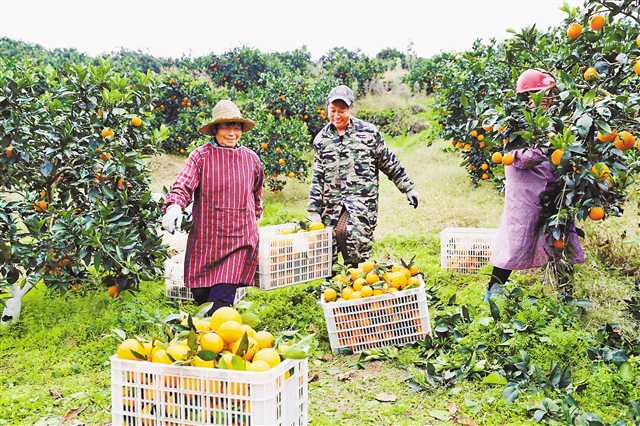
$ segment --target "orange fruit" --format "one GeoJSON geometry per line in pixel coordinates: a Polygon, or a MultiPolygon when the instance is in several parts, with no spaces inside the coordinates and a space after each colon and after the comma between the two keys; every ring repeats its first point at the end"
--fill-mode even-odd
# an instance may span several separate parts
{"type": "Polygon", "coordinates": [[[478,135],[477,139],[479,140],[477,141],[483,141],[484,139],[484,135],[478,135]]]}
{"type": "Polygon", "coordinates": [[[487,145],[483,142],[482,141],[479,145],[480,150],[481,149],[484,149],[486,146],[487,145]]]}
{"type": "Polygon", "coordinates": [[[110,153],[101,153],[99,157],[101,160],[106,161],[112,158],[112,154],[110,153]]]}
{"type": "Polygon", "coordinates": [[[553,243],[553,247],[558,250],[563,250],[565,246],[565,244],[564,240],[555,240],[553,243]]]}
{"type": "Polygon", "coordinates": [[[264,361],[272,368],[278,365],[281,361],[280,355],[279,355],[278,351],[272,348],[263,348],[256,353],[253,358],[253,362],[260,361],[264,361]]]}
{"type": "Polygon", "coordinates": [[[4,153],[7,158],[12,158],[14,155],[14,149],[12,145],[10,144],[5,148],[4,153]]]}
{"type": "Polygon", "coordinates": [[[364,285],[362,289],[360,292],[362,297],[369,297],[373,295],[373,288],[367,285],[365,287],[364,285]]]}
{"type": "Polygon", "coordinates": [[[501,164],[503,160],[503,157],[501,152],[496,152],[494,153],[493,153],[491,158],[493,163],[497,164],[501,164]]]}
{"type": "Polygon", "coordinates": [[[369,284],[374,284],[379,281],[380,281],[380,279],[379,275],[373,272],[369,272],[366,276],[366,282],[369,284]]]}
{"type": "Polygon", "coordinates": [[[242,337],[245,331],[244,330],[241,323],[234,321],[227,321],[220,325],[216,331],[217,334],[228,344],[234,342],[242,337]]]}
{"type": "Polygon", "coordinates": [[[48,205],[48,203],[44,200],[39,200],[34,203],[34,208],[37,212],[41,212],[47,209],[48,205]]]}
{"type": "Polygon", "coordinates": [[[357,278],[354,282],[352,287],[355,291],[359,291],[361,290],[363,286],[367,284],[367,281],[363,278],[357,278]]]}
{"type": "Polygon", "coordinates": [[[297,175],[293,172],[290,172],[286,175],[290,178],[293,178],[297,175]]]}
{"type": "Polygon", "coordinates": [[[596,31],[601,30],[604,26],[606,22],[606,20],[604,16],[600,15],[596,15],[591,18],[590,24],[592,29],[596,31]]]}
{"type": "Polygon", "coordinates": [[[124,184],[124,180],[121,178],[119,178],[117,182],[117,185],[118,189],[122,190],[123,189],[125,185],[124,184]]]}
{"type": "Polygon", "coordinates": [[[215,368],[215,362],[214,360],[206,361],[203,359],[196,355],[191,362],[191,365],[195,367],[208,368],[215,368]]]}
{"type": "Polygon", "coordinates": [[[140,117],[136,116],[134,116],[131,120],[131,125],[134,127],[138,127],[142,125],[142,121],[140,117]]]}
{"type": "Polygon", "coordinates": [[[146,352],[143,346],[137,339],[127,339],[119,344],[116,352],[116,356],[120,359],[131,360],[141,360],[137,357],[132,353],[135,352],[142,355],[146,352]]]}
{"type": "Polygon", "coordinates": [[[471,135],[472,137],[476,137],[478,136],[478,132],[476,130],[472,130],[474,131],[471,131],[471,135]]]}
{"type": "Polygon", "coordinates": [[[596,221],[601,220],[604,216],[604,209],[601,207],[594,207],[589,210],[589,211],[588,215],[590,219],[596,221]]]}
{"type": "Polygon", "coordinates": [[[359,266],[359,268],[364,272],[362,273],[367,274],[369,273],[375,268],[376,264],[374,261],[365,261],[367,262],[362,262],[359,266]]]}
{"type": "Polygon", "coordinates": [[[487,173],[483,173],[485,174],[482,174],[481,179],[483,180],[487,180],[489,179],[489,175],[487,173]]]}
{"type": "Polygon", "coordinates": [[[271,369],[271,367],[266,361],[260,360],[254,360],[253,362],[249,363],[247,363],[246,369],[247,371],[262,372],[267,371],[271,369]]]}
{"type": "Polygon", "coordinates": [[[220,326],[225,322],[230,321],[234,321],[242,325],[242,317],[238,311],[231,307],[223,307],[216,310],[211,317],[210,327],[213,331],[217,331],[220,326]]]}
{"type": "Polygon", "coordinates": [[[342,298],[346,300],[350,300],[351,297],[354,292],[354,290],[350,287],[344,287],[341,293],[342,298]]]}
{"type": "Polygon", "coordinates": [[[353,300],[361,298],[362,296],[360,291],[354,291],[351,295],[349,300],[353,300]]]}
{"type": "Polygon", "coordinates": [[[254,337],[258,345],[259,349],[270,348],[268,347],[273,347],[275,341],[275,337],[269,332],[263,330],[256,333],[255,337],[254,337]]]}
{"type": "Polygon", "coordinates": [[[331,302],[337,299],[337,292],[332,288],[328,288],[324,291],[323,295],[325,302],[331,302]]]}
{"type": "Polygon", "coordinates": [[[577,23],[574,22],[569,25],[567,29],[567,35],[569,39],[574,40],[578,38],[581,34],[583,28],[581,24],[577,23]]]}
{"type": "Polygon", "coordinates": [[[208,332],[210,333],[201,334],[199,340],[200,345],[203,350],[212,352],[219,353],[223,350],[225,341],[215,332],[208,332]]]}
{"type": "Polygon", "coordinates": [[[640,60],[637,60],[634,67],[635,73],[638,76],[640,76],[640,60]]]}
{"type": "Polygon", "coordinates": [[[589,67],[584,73],[583,76],[586,81],[591,81],[597,79],[599,76],[598,70],[593,67],[589,67]]]}
{"type": "Polygon", "coordinates": [[[562,158],[564,154],[564,151],[559,149],[557,149],[552,153],[551,157],[551,161],[555,166],[559,166],[561,162],[562,158]]]}
{"type": "Polygon", "coordinates": [[[609,178],[610,174],[610,170],[608,166],[601,162],[593,165],[591,169],[592,174],[597,178],[601,180],[605,180],[609,178]]]}
{"type": "Polygon", "coordinates": [[[284,159],[279,159],[278,161],[279,165],[283,166],[284,164],[285,166],[286,160],[284,159]]]}
{"type": "Polygon", "coordinates": [[[600,132],[599,131],[597,137],[600,142],[613,142],[617,136],[617,132],[613,129],[611,133],[604,134],[600,132]]]}
{"type": "Polygon", "coordinates": [[[502,159],[502,164],[506,166],[508,166],[512,164],[514,160],[513,154],[509,153],[508,153],[504,155],[502,159]]]}
{"type": "Polygon", "coordinates": [[[104,128],[101,132],[101,137],[104,139],[108,138],[113,136],[114,134],[113,130],[111,128],[107,127],[108,128],[104,128]]]}
{"type": "Polygon", "coordinates": [[[487,171],[489,169],[489,165],[487,163],[483,163],[481,166],[481,169],[485,171],[487,171]]]}
{"type": "Polygon", "coordinates": [[[484,126],[483,129],[487,132],[491,132],[493,131],[493,127],[491,126],[484,126]]]}
{"type": "Polygon", "coordinates": [[[635,136],[627,131],[621,131],[616,139],[615,144],[616,148],[623,150],[627,150],[632,149],[635,145],[635,136]]]}
{"type": "Polygon", "coordinates": [[[109,297],[114,298],[119,295],[119,289],[117,285],[111,285],[107,290],[109,297]]]}
{"type": "Polygon", "coordinates": [[[637,37],[635,42],[637,47],[640,48],[640,33],[637,37]]]}
{"type": "Polygon", "coordinates": [[[261,143],[260,145],[261,149],[265,150],[268,149],[268,144],[266,143],[261,143]]]}

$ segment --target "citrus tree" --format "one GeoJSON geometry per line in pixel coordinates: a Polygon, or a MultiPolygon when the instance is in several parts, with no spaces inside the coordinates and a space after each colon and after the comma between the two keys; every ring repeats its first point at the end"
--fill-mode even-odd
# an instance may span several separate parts
{"type": "Polygon", "coordinates": [[[345,48],[339,47],[331,50],[321,57],[319,62],[323,72],[333,77],[342,84],[348,85],[360,94],[364,94],[372,81],[381,77],[386,69],[386,62],[370,58],[359,50],[351,51],[345,48]]]}
{"type": "Polygon", "coordinates": [[[0,286],[41,283],[56,291],[82,291],[99,282],[109,287],[112,296],[125,289],[135,289],[140,281],[158,274],[166,254],[155,228],[161,212],[159,204],[153,201],[149,189],[149,175],[142,155],[154,153],[167,132],[150,127],[153,95],[157,85],[151,75],[136,73],[127,76],[114,72],[106,61],[96,65],[69,65],[59,70],[26,62],[9,65],[2,62],[0,68],[0,170],[3,178],[0,184],[0,223],[3,264],[0,270],[0,286]]]}
{"type": "Polygon", "coordinates": [[[189,71],[175,70],[161,73],[159,77],[159,84],[157,89],[154,93],[155,122],[157,126],[164,125],[169,129],[169,137],[163,141],[162,147],[168,152],[179,154],[185,154],[190,143],[197,146],[208,141],[207,137],[199,133],[198,129],[211,115],[213,107],[219,100],[228,98],[226,89],[215,87],[206,76],[199,76],[189,71]]]}
{"type": "Polygon", "coordinates": [[[421,80],[414,80],[418,90],[435,90],[443,127],[443,134],[460,153],[473,181],[492,180],[501,187],[505,167],[511,166],[513,150],[539,148],[547,155],[557,177],[542,197],[542,225],[560,266],[565,265],[573,250],[567,243],[567,234],[574,224],[585,219],[598,220],[621,214],[634,176],[638,171],[638,143],[640,100],[640,17],[637,2],[625,0],[606,2],[587,0],[582,8],[562,7],[568,16],[563,26],[542,33],[534,27],[526,29],[501,43],[475,44],[469,52],[441,55],[424,61],[418,66],[430,72],[421,80]],[[544,68],[556,77],[556,89],[530,96],[517,95],[514,89],[517,77],[526,68],[544,68]]]}

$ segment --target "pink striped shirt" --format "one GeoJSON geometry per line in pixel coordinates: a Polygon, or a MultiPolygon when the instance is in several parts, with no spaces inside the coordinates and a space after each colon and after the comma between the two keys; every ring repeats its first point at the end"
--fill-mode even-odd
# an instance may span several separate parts
{"type": "Polygon", "coordinates": [[[179,204],[183,209],[193,201],[193,226],[189,234],[185,256],[185,269],[184,276],[186,288],[210,287],[217,284],[252,285],[258,261],[258,248],[259,236],[257,222],[262,213],[262,204],[264,173],[259,157],[247,147],[225,148],[209,142],[191,153],[183,170],[180,172],[165,199],[165,209],[171,204],[179,204]]]}

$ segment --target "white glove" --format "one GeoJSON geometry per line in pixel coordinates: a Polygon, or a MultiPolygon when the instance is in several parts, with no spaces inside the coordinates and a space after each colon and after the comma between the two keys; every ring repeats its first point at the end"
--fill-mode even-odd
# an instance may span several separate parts
{"type": "Polygon", "coordinates": [[[419,195],[417,191],[416,190],[412,190],[406,193],[406,195],[407,199],[412,207],[416,208],[418,207],[419,199],[419,195]]]}
{"type": "Polygon", "coordinates": [[[167,209],[162,219],[162,227],[168,232],[172,234],[177,230],[179,230],[181,226],[183,216],[182,209],[178,204],[171,204],[167,209]]]}
{"type": "Polygon", "coordinates": [[[315,223],[322,223],[322,219],[319,213],[309,213],[308,218],[310,222],[315,223]]]}

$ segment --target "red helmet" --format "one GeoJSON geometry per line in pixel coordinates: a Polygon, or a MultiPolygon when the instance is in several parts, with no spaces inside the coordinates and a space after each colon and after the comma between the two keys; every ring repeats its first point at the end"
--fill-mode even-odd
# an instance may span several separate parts
{"type": "Polygon", "coordinates": [[[534,69],[527,69],[518,78],[516,86],[516,93],[522,93],[532,91],[537,91],[550,88],[555,86],[555,78],[546,71],[534,69]]]}

